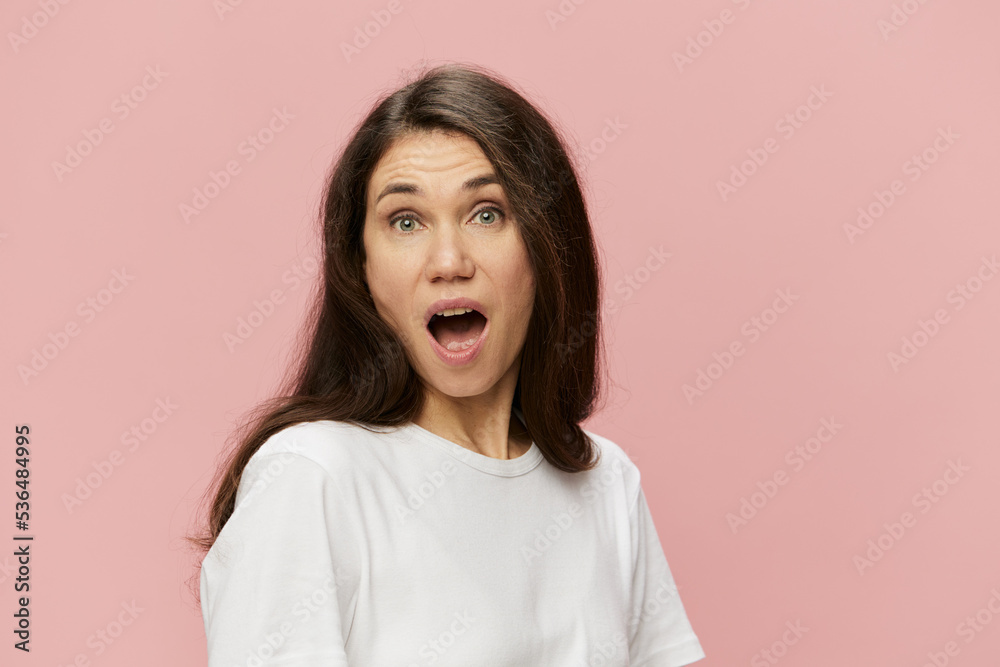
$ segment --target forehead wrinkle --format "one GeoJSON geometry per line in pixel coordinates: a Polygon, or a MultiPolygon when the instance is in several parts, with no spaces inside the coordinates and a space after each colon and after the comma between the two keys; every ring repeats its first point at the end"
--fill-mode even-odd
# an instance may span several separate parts
{"type": "MultiPolygon", "coordinates": [[[[385,197],[392,194],[409,194],[419,196],[425,196],[424,192],[420,186],[409,182],[394,181],[390,181],[383,189],[376,199],[375,204],[377,205],[380,200],[385,197]]],[[[472,177],[463,182],[459,189],[461,193],[470,192],[485,188],[490,185],[499,185],[499,182],[495,175],[491,173],[472,177]]]]}
{"type": "Polygon", "coordinates": [[[469,139],[465,141],[458,137],[445,137],[450,146],[446,148],[427,149],[427,143],[436,143],[429,135],[411,139],[390,149],[390,154],[396,154],[387,165],[376,166],[376,171],[388,171],[387,180],[372,204],[374,209],[383,198],[392,194],[404,194],[427,197],[427,192],[414,181],[418,179],[408,177],[409,172],[446,172],[464,168],[474,173],[459,186],[458,192],[464,194],[493,184],[500,185],[492,166],[479,147],[469,139]]]}

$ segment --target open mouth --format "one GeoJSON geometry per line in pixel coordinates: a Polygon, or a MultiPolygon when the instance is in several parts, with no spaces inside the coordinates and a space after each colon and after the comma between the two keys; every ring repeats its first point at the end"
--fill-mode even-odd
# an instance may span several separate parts
{"type": "Polygon", "coordinates": [[[474,345],[481,335],[485,327],[487,320],[485,316],[472,308],[458,308],[451,310],[447,310],[443,316],[435,314],[428,323],[428,329],[436,341],[444,348],[452,352],[460,352],[474,345]]]}

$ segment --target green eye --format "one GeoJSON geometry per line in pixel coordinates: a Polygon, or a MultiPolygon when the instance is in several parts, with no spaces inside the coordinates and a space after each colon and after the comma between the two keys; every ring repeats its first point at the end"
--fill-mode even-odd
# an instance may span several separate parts
{"type": "Polygon", "coordinates": [[[394,217],[389,223],[390,228],[396,225],[394,224],[399,221],[409,221],[412,225],[409,227],[400,227],[401,231],[412,231],[415,227],[416,223],[415,219],[408,214],[405,214],[394,217]]]}
{"type": "MultiPolygon", "coordinates": [[[[503,210],[493,205],[489,205],[480,209],[473,215],[473,219],[479,218],[481,223],[487,226],[496,226],[501,219],[505,218],[505,214],[503,210]]],[[[398,229],[402,232],[411,232],[416,230],[419,223],[411,213],[403,213],[392,218],[389,222],[390,227],[396,228],[396,222],[400,223],[398,229]],[[408,222],[408,226],[404,226],[403,222],[408,222]]]]}
{"type": "Polygon", "coordinates": [[[482,222],[486,223],[488,227],[496,224],[497,220],[504,215],[503,211],[496,207],[492,206],[488,206],[477,211],[476,216],[486,216],[480,218],[482,222]]]}

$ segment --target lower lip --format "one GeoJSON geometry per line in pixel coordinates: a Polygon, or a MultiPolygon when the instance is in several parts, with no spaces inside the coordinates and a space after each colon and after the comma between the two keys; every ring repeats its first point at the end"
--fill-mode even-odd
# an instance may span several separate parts
{"type": "Polygon", "coordinates": [[[442,361],[451,366],[459,366],[467,364],[474,360],[481,349],[488,334],[490,324],[488,319],[483,330],[475,343],[468,348],[460,352],[454,352],[445,348],[434,338],[429,329],[426,329],[428,338],[432,347],[442,361]]]}

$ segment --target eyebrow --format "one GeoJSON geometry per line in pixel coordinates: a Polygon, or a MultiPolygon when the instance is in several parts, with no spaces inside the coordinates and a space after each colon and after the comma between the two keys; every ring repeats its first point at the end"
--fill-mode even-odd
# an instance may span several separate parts
{"type": "MultiPolygon", "coordinates": [[[[377,197],[375,201],[375,206],[383,198],[391,194],[401,193],[404,194],[412,194],[420,196],[424,194],[421,188],[414,184],[402,182],[389,182],[377,197]]],[[[491,173],[467,179],[462,185],[460,190],[464,192],[469,191],[476,190],[491,184],[500,184],[495,174],[491,173]]]]}

